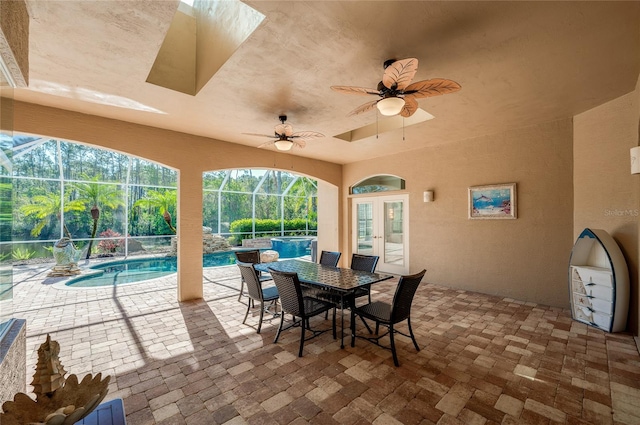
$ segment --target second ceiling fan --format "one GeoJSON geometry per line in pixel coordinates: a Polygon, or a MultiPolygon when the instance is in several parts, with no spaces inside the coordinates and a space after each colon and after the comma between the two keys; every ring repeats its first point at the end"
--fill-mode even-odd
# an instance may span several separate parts
{"type": "Polygon", "coordinates": [[[242,133],[246,135],[265,137],[272,139],[258,146],[258,148],[268,147],[274,145],[279,151],[289,151],[294,145],[303,149],[306,145],[306,140],[317,138],[326,137],[322,134],[314,131],[307,131],[293,132],[293,128],[290,124],[286,124],[287,116],[281,114],[278,118],[282,123],[275,126],[273,135],[260,134],[254,133],[242,133]]]}
{"type": "Polygon", "coordinates": [[[348,86],[330,86],[335,91],[348,94],[365,95],[374,95],[381,98],[364,104],[349,112],[349,116],[366,112],[376,107],[382,115],[390,116],[399,114],[404,117],[409,117],[415,113],[418,108],[418,103],[416,99],[451,93],[461,90],[461,85],[451,80],[438,78],[411,83],[418,68],[418,61],[415,57],[399,60],[392,59],[384,62],[384,74],[376,89],[348,86]]]}

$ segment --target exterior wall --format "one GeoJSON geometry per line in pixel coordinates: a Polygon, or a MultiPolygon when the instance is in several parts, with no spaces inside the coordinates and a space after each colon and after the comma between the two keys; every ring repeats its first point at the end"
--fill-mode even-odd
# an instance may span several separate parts
{"type": "MultiPolygon", "coordinates": [[[[14,132],[27,133],[91,144],[148,159],[179,170],[178,191],[178,213],[180,221],[178,229],[178,300],[202,298],[202,173],[206,171],[235,168],[254,168],[281,169],[313,177],[337,187],[341,184],[342,169],[340,165],[273,152],[266,155],[264,150],[176,132],[21,102],[15,102],[14,132]]],[[[319,213],[318,234],[339,231],[334,214],[324,216],[319,213]]],[[[325,200],[338,206],[338,190],[323,192],[334,195],[335,200],[325,200]]]]}
{"type": "Polygon", "coordinates": [[[638,146],[638,127],[640,116],[640,91],[637,87],[633,92],[578,115],[574,119],[574,240],[585,227],[607,230],[619,244],[629,267],[631,288],[631,299],[627,329],[637,336],[640,328],[638,273],[639,256],[638,245],[638,225],[640,206],[640,176],[630,174],[630,148],[638,146]]]}
{"type": "MultiPolygon", "coordinates": [[[[345,165],[343,173],[343,198],[348,199],[348,187],[375,173],[397,175],[406,180],[406,190],[409,194],[410,238],[410,273],[427,268],[426,281],[447,286],[566,308],[569,304],[567,285],[567,270],[573,235],[572,211],[573,205],[572,182],[572,120],[563,120],[442,146],[438,146],[363,162],[345,165]],[[517,182],[517,220],[468,220],[468,186],[511,182],[517,182]],[[435,202],[423,203],[424,190],[434,190],[435,202]]],[[[346,229],[342,246],[350,246],[350,203],[345,201],[343,223],[346,229]]]]}

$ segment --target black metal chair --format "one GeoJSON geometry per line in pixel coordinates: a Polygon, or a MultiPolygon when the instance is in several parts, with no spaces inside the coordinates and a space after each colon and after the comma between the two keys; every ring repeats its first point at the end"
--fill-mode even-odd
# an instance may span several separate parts
{"type": "Polygon", "coordinates": [[[351,327],[352,335],[351,346],[354,347],[356,335],[355,316],[357,315],[364,319],[369,319],[375,321],[376,325],[375,335],[378,335],[380,323],[388,328],[388,332],[382,335],[374,337],[359,337],[367,340],[383,348],[391,350],[395,366],[399,366],[394,339],[394,334],[398,333],[406,337],[410,337],[417,351],[420,351],[412,330],[410,316],[412,301],[419,284],[427,271],[424,270],[419,273],[411,275],[401,276],[396,289],[393,300],[391,304],[379,301],[375,301],[359,307],[352,306],[351,321],[351,327]],[[404,334],[396,329],[395,325],[407,319],[409,335],[404,334]],[[389,347],[380,344],[379,340],[388,334],[391,342],[389,347]]]}
{"type": "MultiPolygon", "coordinates": [[[[259,276],[252,263],[246,263],[237,261],[236,263],[240,270],[244,283],[246,284],[248,297],[253,301],[258,301],[260,304],[260,315],[257,329],[257,333],[260,334],[265,308],[265,302],[271,302],[274,306],[275,310],[273,314],[275,318],[277,315],[277,301],[279,297],[277,288],[272,286],[271,287],[263,288],[259,276]]],[[[247,302],[247,310],[242,323],[245,324],[251,307],[252,302],[247,302]]]]}
{"type": "MultiPolygon", "coordinates": [[[[375,256],[356,254],[352,254],[351,269],[356,270],[365,271],[373,273],[376,267],[379,260],[379,256],[375,256]]],[[[370,287],[362,287],[364,288],[359,288],[355,291],[354,298],[360,298],[358,297],[368,296],[369,303],[371,303],[371,296],[370,287]]]]}
{"type": "MultiPolygon", "coordinates": [[[[352,254],[351,267],[349,267],[353,270],[365,271],[373,273],[379,260],[379,256],[375,256],[356,254],[352,254]]],[[[349,304],[354,304],[356,298],[367,296],[370,304],[371,300],[370,287],[362,287],[355,290],[353,298],[349,302],[349,304]]],[[[314,293],[313,296],[319,297],[338,304],[340,300],[339,296],[333,296],[330,294],[324,294],[314,293]]],[[[363,319],[363,322],[369,331],[371,331],[367,323],[363,319]]]]}
{"type": "Polygon", "coordinates": [[[303,295],[300,282],[297,273],[283,272],[277,271],[270,268],[269,270],[280,295],[281,311],[281,317],[280,324],[275,337],[274,344],[278,341],[280,334],[283,329],[284,319],[285,313],[293,315],[293,323],[284,329],[288,329],[297,326],[301,326],[301,333],[299,351],[299,357],[302,357],[304,342],[313,338],[328,330],[314,330],[309,328],[309,319],[325,312],[333,309],[333,319],[332,324],[333,338],[336,339],[336,312],[335,305],[329,302],[324,301],[309,297],[303,295]],[[307,329],[312,332],[312,336],[307,339],[305,334],[307,329]],[[296,321],[296,316],[301,319],[296,321]]]}
{"type": "MultiPolygon", "coordinates": [[[[253,250],[235,251],[234,253],[238,262],[246,263],[257,264],[261,263],[260,252],[257,248],[253,250]]],[[[244,277],[241,276],[241,286],[238,301],[241,301],[244,291],[245,282],[244,277]]],[[[271,277],[267,274],[263,274],[257,271],[260,282],[271,280],[271,277]]]]}
{"type": "Polygon", "coordinates": [[[320,257],[319,264],[324,265],[335,267],[337,267],[341,254],[340,252],[322,251],[320,257]]]}

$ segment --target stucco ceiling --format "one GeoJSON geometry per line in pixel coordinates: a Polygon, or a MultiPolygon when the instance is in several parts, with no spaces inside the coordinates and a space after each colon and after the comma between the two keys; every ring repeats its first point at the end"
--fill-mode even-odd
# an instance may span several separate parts
{"type": "Polygon", "coordinates": [[[295,131],[311,129],[329,136],[309,142],[306,148],[293,150],[291,154],[345,163],[464,140],[517,128],[570,117],[633,90],[638,78],[640,55],[640,2],[551,2],[245,1],[266,18],[194,97],[145,82],[179,3],[175,1],[73,1],[27,0],[30,17],[30,88],[15,90],[19,100],[178,131],[256,147],[265,140],[241,133],[270,133],[278,122],[277,115],[286,114],[295,131]],[[328,89],[332,85],[377,86],[385,59],[415,57],[421,62],[414,81],[438,77],[451,79],[463,85],[461,92],[419,100],[420,107],[436,118],[404,129],[398,130],[352,142],[330,137],[376,122],[376,111],[348,118],[346,114],[369,98],[340,94],[328,89]]]}

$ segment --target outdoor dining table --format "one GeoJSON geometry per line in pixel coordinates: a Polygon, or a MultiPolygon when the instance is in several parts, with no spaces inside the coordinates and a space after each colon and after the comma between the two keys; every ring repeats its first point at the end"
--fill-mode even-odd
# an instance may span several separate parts
{"type": "Polygon", "coordinates": [[[392,275],[362,271],[322,265],[312,262],[295,259],[288,259],[275,262],[255,264],[256,270],[268,272],[270,267],[277,271],[297,273],[301,283],[310,287],[326,291],[331,295],[339,297],[340,301],[341,317],[341,348],[344,348],[344,313],[345,303],[355,292],[357,288],[367,286],[393,278],[392,275]]]}

